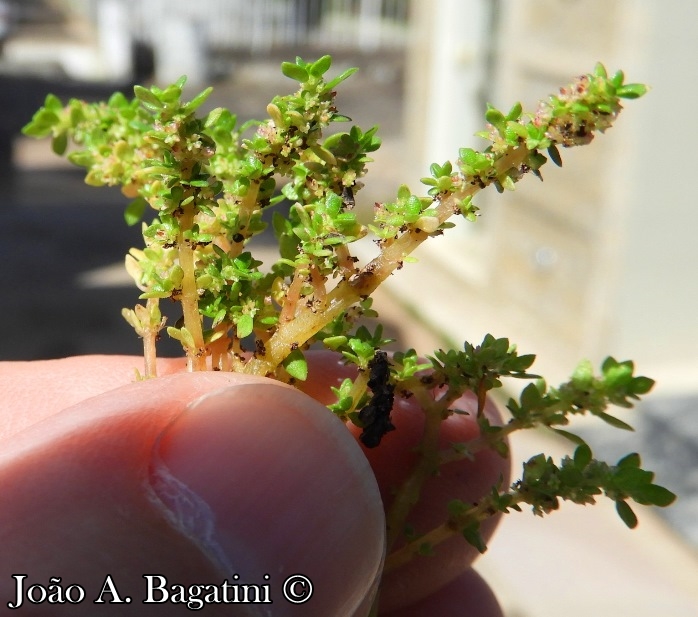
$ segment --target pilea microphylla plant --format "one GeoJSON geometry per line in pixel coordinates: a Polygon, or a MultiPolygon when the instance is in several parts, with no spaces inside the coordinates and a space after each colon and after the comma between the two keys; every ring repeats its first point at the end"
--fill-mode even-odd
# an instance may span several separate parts
{"type": "Polygon", "coordinates": [[[568,381],[554,388],[529,371],[535,356],[519,354],[509,340],[488,335],[478,344],[465,343],[461,350],[438,350],[423,358],[414,349],[387,355],[380,325],[373,331],[356,321],[363,315],[375,316],[370,295],[424,242],[444,233],[458,217],[474,223],[480,214],[472,199],[482,189],[512,190],[525,175],[539,176],[547,160],[561,166],[560,149],[587,144],[611,126],[621,110],[620,99],[636,99],[647,91],[642,84],[626,84],[622,71],[610,76],[601,64],[526,114],[519,103],[506,112],[489,106],[482,137],[490,143],[483,151],[462,147],[455,162],[431,165],[425,196],[399,186],[394,201],[375,204],[373,222],[364,226],[353,209],[372,153],[381,146],[376,127],[325,134],[332,124],[350,121],[335,109],[335,88],[355,72],[355,68],[326,79],[332,58],[325,56],[313,62],[282,63],[282,73],[301,85],[294,94],[275,97],[267,107],[268,119],[237,125],[236,116],[221,107],[201,116],[196,113],[211,92],[209,87],[187,103],[181,100],[185,78],[165,88],[135,86],[135,99],[116,92],[107,102],[93,104],[73,99],[65,105],[51,94],[23,131],[29,137],[52,137],[54,151],[73,162],[86,169],[88,185],[119,185],[130,200],[125,221],[136,225],[151,208],[156,216],[142,225],[144,247],[130,249],[125,266],[140,290],[142,303],[122,313],[144,342],[145,378],[156,378],[156,343],[163,331],[181,343],[190,371],[221,370],[270,377],[302,388],[314,366],[310,345],[325,347],[348,365],[344,378],[327,385],[327,407],[356,431],[368,454],[392,438],[394,408],[409,403],[421,409],[423,426],[411,469],[386,501],[387,553],[384,575],[423,555],[437,554],[445,541],[459,535],[481,552],[486,548],[483,522],[528,504],[538,516],[557,509],[561,499],[588,505],[602,494],[614,501],[622,522],[633,528],[638,522],[629,502],[667,507],[676,496],[653,482],[653,473],[642,469],[639,454],[629,454],[613,465],[596,460],[586,442],[563,428],[574,414],[592,414],[615,428],[632,428],[607,411],[610,406],[629,408],[653,387],[652,379],[634,375],[634,363],[607,358],[596,374],[588,361],[580,363],[568,381]],[[442,522],[421,530],[410,519],[426,483],[459,461],[475,460],[484,450],[508,457],[508,437],[513,431],[546,426],[575,443],[574,454],[557,462],[542,453],[524,463],[521,477],[511,484],[503,477],[474,504],[456,497],[444,503],[442,522]],[[248,242],[266,228],[261,213],[283,201],[291,204],[287,214],[275,211],[272,223],[280,255],[274,264],[263,264],[249,251],[248,242]],[[503,378],[531,380],[506,406],[509,418],[495,423],[488,411],[490,391],[501,387],[503,378]],[[449,416],[470,414],[479,429],[470,441],[443,443],[440,430],[449,416]],[[376,237],[378,255],[363,265],[352,253],[352,243],[370,233],[376,237]],[[181,303],[182,319],[168,326],[159,307],[164,300],[181,303]]]}

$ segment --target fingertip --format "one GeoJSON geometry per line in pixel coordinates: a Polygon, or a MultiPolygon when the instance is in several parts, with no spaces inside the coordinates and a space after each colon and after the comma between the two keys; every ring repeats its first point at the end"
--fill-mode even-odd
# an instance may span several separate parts
{"type": "Polygon", "coordinates": [[[345,426],[323,406],[298,391],[276,384],[245,384],[213,392],[198,400],[168,428],[160,440],[157,455],[162,464],[153,478],[154,490],[161,496],[173,522],[200,545],[229,575],[233,570],[242,579],[260,580],[269,574],[272,591],[290,575],[300,573],[313,580],[314,592],[311,603],[303,606],[300,614],[351,614],[378,580],[383,558],[384,514],[376,482],[366,459],[345,426]],[[204,516],[197,518],[191,511],[192,503],[204,516]],[[192,493],[202,502],[197,504],[188,493],[192,493]]]}

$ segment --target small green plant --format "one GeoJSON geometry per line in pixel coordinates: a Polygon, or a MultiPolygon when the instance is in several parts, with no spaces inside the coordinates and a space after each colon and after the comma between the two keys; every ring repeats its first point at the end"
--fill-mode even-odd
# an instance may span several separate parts
{"type": "Polygon", "coordinates": [[[372,332],[356,318],[374,314],[370,295],[426,241],[442,234],[459,217],[475,223],[480,213],[472,198],[491,184],[499,191],[510,190],[528,173],[538,176],[548,159],[561,166],[560,149],[587,144],[611,126],[621,110],[621,100],[643,96],[646,86],[626,83],[622,71],[609,76],[601,64],[528,114],[516,103],[510,110],[486,109],[485,150],[461,148],[457,161],[431,165],[424,195],[399,186],[394,201],[377,204],[371,224],[362,225],[353,210],[372,153],[381,146],[376,127],[327,133],[330,126],[350,120],[335,109],[335,90],[355,69],[327,79],[332,59],[326,55],[314,62],[282,63],[283,74],[301,84],[296,93],[275,97],[267,107],[268,119],[238,125],[234,114],[223,108],[196,115],[212,89],[205,90],[188,102],[181,101],[185,78],[163,89],[136,86],[133,100],[117,92],[105,103],[90,104],[74,99],[65,105],[51,94],[23,131],[27,136],[52,138],[54,151],[85,169],[88,185],[118,185],[131,201],[126,208],[126,222],[136,225],[150,208],[156,216],[142,224],[144,247],[130,249],[125,266],[140,290],[142,302],[122,313],[144,342],[145,378],[156,377],[156,343],[162,331],[181,342],[190,370],[239,371],[297,384],[308,378],[307,350],[314,343],[334,351],[356,367],[355,376],[336,386],[330,411],[360,428],[363,445],[376,448],[393,428],[391,413],[396,397],[416,397],[426,419],[416,464],[386,512],[388,531],[387,572],[422,554],[437,551],[444,540],[460,534],[481,552],[487,547],[479,526],[486,518],[528,505],[540,516],[556,509],[561,499],[587,505],[602,494],[614,501],[623,523],[632,528],[638,523],[629,502],[668,506],[676,496],[653,482],[653,473],[642,469],[638,454],[629,454],[613,465],[596,460],[585,441],[564,429],[573,414],[592,414],[615,428],[630,429],[628,424],[607,412],[610,406],[629,408],[653,387],[652,379],[635,375],[633,363],[607,358],[597,375],[588,362],[581,362],[568,381],[554,388],[529,371],[535,356],[519,354],[509,340],[488,335],[478,344],[465,343],[462,350],[438,350],[424,359],[411,349],[387,357],[381,326],[372,332]],[[473,458],[486,448],[508,457],[507,437],[514,431],[546,426],[575,443],[574,454],[557,463],[542,453],[524,463],[521,478],[508,485],[496,485],[478,504],[451,500],[439,526],[417,533],[410,526],[410,514],[429,478],[453,462],[473,458]],[[444,447],[438,442],[442,422],[453,414],[468,413],[458,402],[470,392],[480,433],[473,440],[444,447]],[[277,211],[272,218],[280,255],[273,264],[264,264],[249,251],[249,241],[265,229],[261,212],[284,200],[292,204],[286,216],[277,211]],[[509,419],[501,424],[492,424],[485,413],[486,400],[505,378],[531,380],[518,397],[508,400],[509,419]],[[363,266],[352,254],[352,243],[370,233],[376,237],[378,255],[363,266]],[[167,325],[159,307],[163,300],[179,302],[183,319],[167,325]]]}

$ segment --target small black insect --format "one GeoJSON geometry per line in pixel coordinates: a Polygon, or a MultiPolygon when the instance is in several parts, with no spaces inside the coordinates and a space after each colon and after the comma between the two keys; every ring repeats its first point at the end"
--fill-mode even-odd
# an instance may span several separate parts
{"type": "Polygon", "coordinates": [[[369,373],[368,386],[371,390],[373,395],[365,407],[360,410],[358,416],[363,428],[360,439],[366,447],[371,448],[378,446],[383,436],[395,428],[390,419],[390,415],[394,401],[394,385],[389,383],[390,375],[390,365],[385,352],[379,350],[375,352],[374,358],[368,363],[369,373]]]}
{"type": "Polygon", "coordinates": [[[349,210],[353,209],[355,206],[355,200],[353,190],[351,187],[344,186],[342,192],[342,198],[345,208],[349,210]]]}
{"type": "Polygon", "coordinates": [[[374,393],[387,385],[390,377],[390,365],[387,359],[387,353],[383,351],[377,350],[374,355],[374,358],[368,363],[369,375],[368,385],[374,393]]]}
{"type": "Polygon", "coordinates": [[[255,339],[255,349],[256,347],[255,355],[258,356],[262,356],[262,357],[266,355],[266,349],[265,345],[263,341],[259,339],[255,339]]]}

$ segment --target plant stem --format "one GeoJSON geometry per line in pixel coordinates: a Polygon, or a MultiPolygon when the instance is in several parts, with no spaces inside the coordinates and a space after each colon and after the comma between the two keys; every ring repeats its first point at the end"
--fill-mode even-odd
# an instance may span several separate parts
{"type": "Polygon", "coordinates": [[[387,538],[386,544],[388,552],[404,531],[405,524],[410,511],[419,500],[422,487],[428,478],[435,474],[438,469],[438,440],[441,423],[440,413],[429,412],[426,417],[424,433],[420,447],[421,456],[414,470],[400,488],[386,516],[387,538]]]}
{"type": "MultiPolygon", "coordinates": [[[[386,558],[384,569],[385,574],[407,563],[420,553],[421,549],[426,545],[433,547],[459,534],[461,529],[466,521],[470,523],[481,522],[499,512],[492,507],[492,498],[487,496],[470,508],[456,521],[450,519],[389,554],[386,558]]],[[[508,506],[511,508],[524,501],[524,497],[515,491],[507,493],[514,497],[508,506]]]]}
{"type": "Polygon", "coordinates": [[[462,451],[454,449],[449,449],[441,452],[439,456],[439,464],[441,465],[470,458],[479,451],[492,447],[495,442],[501,442],[509,435],[515,431],[525,428],[524,423],[514,419],[512,419],[503,426],[502,425],[496,433],[488,433],[479,435],[478,437],[466,443],[462,451]]]}
{"type": "Polygon", "coordinates": [[[458,532],[448,520],[425,534],[387,555],[384,568],[384,574],[408,563],[414,557],[418,554],[421,547],[427,544],[433,547],[454,536],[458,532]]]}
{"type": "Polygon", "coordinates": [[[180,226],[178,237],[178,252],[179,262],[183,272],[181,298],[185,328],[190,332],[195,346],[191,349],[187,348],[188,371],[206,370],[206,361],[203,353],[205,349],[201,319],[199,312],[198,301],[199,297],[196,283],[195,272],[194,253],[189,242],[184,237],[185,231],[193,229],[194,209],[190,206],[186,206],[179,220],[180,226]]]}
{"type": "MultiPolygon", "coordinates": [[[[342,280],[326,297],[325,310],[314,313],[309,310],[300,310],[292,320],[280,323],[277,332],[271,337],[266,346],[266,355],[252,359],[245,368],[245,372],[264,376],[272,374],[286,356],[291,345],[302,345],[316,333],[361,299],[372,294],[379,285],[385,281],[390,274],[400,266],[404,259],[430,236],[420,229],[409,229],[389,245],[354,277],[342,280]]],[[[459,203],[467,197],[474,195],[482,189],[482,185],[469,183],[462,189],[441,199],[437,197],[438,205],[436,209],[439,224],[443,223],[454,214],[460,213],[459,203]]],[[[495,169],[498,176],[513,168],[518,168],[531,152],[523,145],[514,149],[498,160],[495,169]]]]}
{"type": "Polygon", "coordinates": [[[159,329],[163,326],[159,320],[157,326],[152,325],[155,320],[153,318],[154,311],[159,314],[159,300],[155,298],[148,298],[146,304],[147,311],[149,322],[149,327],[145,328],[143,335],[144,358],[145,364],[145,378],[153,378],[157,376],[157,366],[156,361],[157,357],[156,348],[156,340],[159,329]]]}
{"type": "Polygon", "coordinates": [[[424,483],[439,470],[439,450],[438,445],[441,427],[444,417],[444,411],[451,402],[451,397],[446,396],[435,401],[430,392],[421,387],[413,390],[425,414],[425,422],[422,436],[418,449],[420,457],[406,481],[400,486],[386,515],[387,539],[386,544],[388,553],[403,532],[410,512],[419,500],[424,483]]]}

